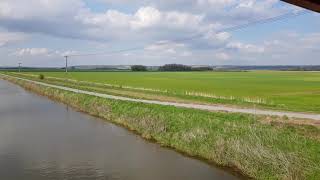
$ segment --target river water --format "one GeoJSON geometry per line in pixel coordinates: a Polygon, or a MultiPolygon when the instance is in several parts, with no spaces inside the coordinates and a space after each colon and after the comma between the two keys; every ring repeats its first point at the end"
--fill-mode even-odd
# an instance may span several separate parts
{"type": "Polygon", "coordinates": [[[136,135],[122,128],[107,122],[73,110],[64,105],[53,102],[43,97],[38,96],[28,92],[17,86],[4,81],[0,80],[0,179],[7,180],[24,180],[61,179],[65,180],[72,179],[88,179],[97,180],[101,179],[108,180],[118,179],[131,180],[205,180],[222,179],[220,180],[238,179],[238,178],[223,170],[211,166],[198,160],[186,157],[172,150],[160,147],[159,145],[148,142],[136,135]]]}

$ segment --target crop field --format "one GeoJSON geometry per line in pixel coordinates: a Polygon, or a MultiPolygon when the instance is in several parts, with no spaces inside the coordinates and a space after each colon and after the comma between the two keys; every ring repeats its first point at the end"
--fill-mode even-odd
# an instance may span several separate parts
{"type": "Polygon", "coordinates": [[[159,94],[189,99],[196,99],[199,101],[203,101],[217,103],[244,105],[256,104],[262,107],[292,111],[309,112],[320,112],[320,72],[291,72],[269,71],[251,71],[249,72],[69,72],[67,75],[62,72],[33,72],[29,74],[43,74],[47,77],[67,78],[82,81],[92,82],[113,85],[122,89],[124,88],[128,91],[140,90],[150,94],[159,94]]]}

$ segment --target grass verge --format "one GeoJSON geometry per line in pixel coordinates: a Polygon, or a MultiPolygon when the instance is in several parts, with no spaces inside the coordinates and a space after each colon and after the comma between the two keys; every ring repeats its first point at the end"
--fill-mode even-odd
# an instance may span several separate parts
{"type": "Polygon", "coordinates": [[[189,155],[202,158],[214,163],[222,166],[235,168],[245,175],[258,179],[320,179],[320,130],[318,127],[306,125],[298,125],[282,123],[275,123],[272,121],[261,121],[261,117],[255,118],[254,116],[235,113],[222,113],[155,105],[105,99],[86,95],[78,94],[56,89],[37,85],[12,78],[6,78],[6,79],[31,91],[69,105],[76,109],[105,119],[109,121],[123,126],[138,133],[147,139],[154,140],[161,145],[170,147],[189,155]]]}

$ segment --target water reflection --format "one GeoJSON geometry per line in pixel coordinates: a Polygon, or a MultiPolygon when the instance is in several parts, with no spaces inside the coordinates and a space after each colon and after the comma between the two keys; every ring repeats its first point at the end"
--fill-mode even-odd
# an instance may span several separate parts
{"type": "Polygon", "coordinates": [[[28,93],[23,90],[4,81],[0,81],[0,179],[12,180],[21,179],[27,180],[48,179],[120,179],[145,180],[181,179],[185,180],[190,179],[236,179],[235,177],[221,170],[212,167],[199,161],[185,157],[173,151],[159,147],[160,146],[145,141],[124,129],[103,121],[72,110],[67,106],[55,103],[44,98],[28,93]]]}

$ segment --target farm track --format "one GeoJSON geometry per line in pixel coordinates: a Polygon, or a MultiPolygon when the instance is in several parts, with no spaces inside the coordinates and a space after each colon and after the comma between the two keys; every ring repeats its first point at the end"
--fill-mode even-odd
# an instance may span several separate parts
{"type": "Polygon", "coordinates": [[[287,112],[267,110],[256,109],[244,108],[229,107],[221,105],[208,105],[192,104],[184,103],[166,102],[150,100],[137,99],[124,97],[105,94],[87,91],[55,85],[50,84],[31,80],[2,74],[0,75],[14,78],[28,82],[48,87],[54,88],[71,92],[77,93],[94,96],[104,98],[118,100],[126,101],[143,103],[150,104],[154,104],[168,106],[172,106],[186,108],[203,110],[210,111],[220,111],[236,113],[254,114],[258,115],[277,116],[286,116],[290,118],[305,119],[316,120],[320,121],[320,114],[311,114],[295,112],[287,112]]]}

